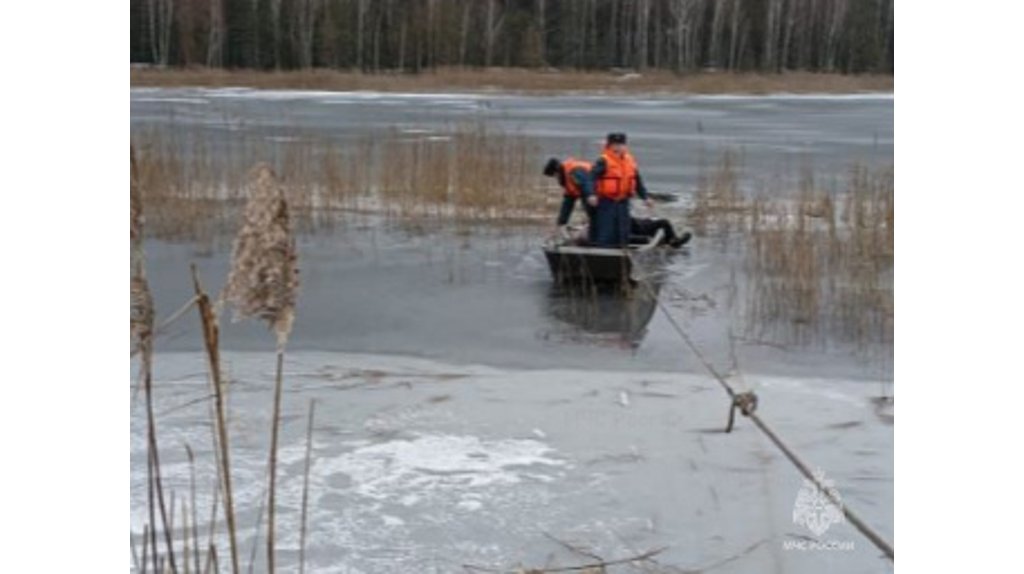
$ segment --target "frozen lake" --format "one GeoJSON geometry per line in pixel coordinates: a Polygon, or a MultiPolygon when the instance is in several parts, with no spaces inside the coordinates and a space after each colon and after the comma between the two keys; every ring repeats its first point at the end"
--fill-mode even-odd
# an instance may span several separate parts
{"type": "MultiPolygon", "coordinates": [[[[792,520],[802,480],[793,467],[744,420],[735,434],[723,435],[729,401],[681,344],[653,297],[657,297],[723,372],[737,362],[736,386],[760,395],[761,413],[813,464],[828,472],[846,502],[894,543],[894,407],[876,402],[892,372],[893,349],[873,349],[867,356],[841,337],[806,347],[776,347],[734,338],[736,249],[704,240],[645,269],[649,291],[635,298],[599,297],[582,302],[554,290],[540,248],[543,230],[526,227],[466,230],[401,228],[369,217],[330,233],[301,237],[302,292],[287,374],[282,461],[281,546],[288,565],[296,558],[306,411],[311,400],[317,400],[310,544],[311,572],[462,572],[464,564],[505,570],[586,563],[549,538],[573,543],[611,560],[665,547],[651,572],[891,572],[894,568],[848,525],[837,525],[823,538],[855,547],[819,553],[786,549],[787,542],[806,541],[812,533],[792,520]]],[[[346,142],[390,127],[424,134],[478,116],[535,137],[547,155],[593,150],[608,131],[629,131],[652,189],[691,190],[704,158],[715,162],[725,149],[739,149],[752,173],[784,173],[806,165],[839,175],[854,162],[890,166],[894,160],[894,97],[625,97],[283,93],[239,90],[131,90],[131,133],[159,128],[203,133],[213,143],[252,133],[273,142],[299,134],[346,142]]],[[[213,480],[209,401],[196,325],[189,319],[158,342],[157,404],[167,486],[185,497],[191,476],[184,445],[197,453],[200,515],[208,517],[213,480]]],[[[260,325],[225,325],[226,373],[232,381],[231,425],[246,563],[265,478],[273,370],[273,339],[260,325]]],[[[148,244],[149,275],[161,314],[172,312],[190,297],[189,265],[196,262],[213,292],[227,276],[228,245],[148,244]]],[[[131,520],[133,540],[141,535],[146,497],[144,411],[133,395],[131,417],[131,520]]],[[[664,214],[680,222],[686,211],[680,205],[664,207],[664,214]]]]}
{"type": "Polygon", "coordinates": [[[272,142],[298,136],[352,142],[364,135],[392,127],[414,133],[440,129],[471,120],[484,119],[513,131],[537,137],[545,154],[596,157],[603,137],[611,131],[629,132],[633,147],[652,188],[675,190],[692,187],[704,157],[710,163],[717,161],[724,150],[740,150],[749,168],[768,173],[808,166],[826,172],[840,173],[856,162],[890,164],[894,161],[894,95],[749,97],[745,96],[576,96],[538,97],[505,95],[267,92],[244,90],[131,90],[131,132],[154,127],[171,128],[194,134],[199,130],[215,141],[256,133],[272,142]]]}

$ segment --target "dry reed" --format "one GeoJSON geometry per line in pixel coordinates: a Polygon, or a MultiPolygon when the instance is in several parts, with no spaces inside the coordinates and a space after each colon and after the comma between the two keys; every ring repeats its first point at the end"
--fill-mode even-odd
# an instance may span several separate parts
{"type": "Polygon", "coordinates": [[[284,192],[272,170],[263,164],[254,169],[252,183],[249,187],[250,197],[235,242],[233,263],[226,290],[227,299],[235,306],[237,320],[254,317],[267,322],[276,333],[281,344],[291,331],[298,288],[298,273],[295,241],[292,235],[289,207],[284,192]]]}
{"type": "Polygon", "coordinates": [[[540,150],[530,138],[474,121],[431,134],[407,134],[394,130],[366,136],[353,143],[344,145],[310,136],[268,146],[257,134],[245,134],[216,146],[199,134],[171,135],[166,132],[152,132],[136,136],[140,153],[138,170],[147,209],[146,222],[150,236],[168,240],[188,240],[210,244],[222,238],[246,202],[244,192],[250,166],[269,157],[285,186],[295,231],[314,231],[333,228],[344,214],[382,214],[399,222],[537,222],[550,216],[554,194],[547,194],[540,173],[540,150]]]}
{"type": "Polygon", "coordinates": [[[135,354],[136,350],[147,347],[154,333],[154,312],[152,299],[143,269],[142,240],[143,232],[142,205],[134,147],[131,147],[131,227],[130,244],[131,266],[130,305],[131,306],[130,323],[131,353],[135,354]]]}
{"type": "Polygon", "coordinates": [[[731,150],[725,152],[721,160],[714,170],[709,174],[702,171],[689,215],[689,224],[699,235],[726,235],[749,215],[750,202],[740,188],[740,166],[741,160],[737,154],[731,150]]]}
{"type": "Polygon", "coordinates": [[[142,247],[143,232],[142,225],[142,206],[134,150],[131,148],[131,189],[132,195],[130,248],[132,261],[130,283],[130,344],[132,357],[138,352],[141,358],[141,385],[145,400],[146,424],[148,501],[149,524],[146,537],[143,543],[142,569],[147,569],[147,558],[151,559],[154,572],[166,567],[170,571],[177,571],[173,536],[174,499],[172,494],[170,511],[167,504],[162,472],[158,433],[154,408],[153,369],[153,348],[155,313],[152,297],[146,277],[142,247]],[[158,524],[163,532],[165,551],[161,556],[158,540],[158,524]]]}
{"type": "Polygon", "coordinates": [[[267,165],[259,165],[253,171],[252,182],[248,189],[250,195],[235,242],[233,264],[226,289],[226,297],[235,306],[238,319],[253,317],[267,322],[277,335],[277,360],[269,467],[267,542],[268,571],[272,574],[276,571],[276,525],[277,459],[280,433],[285,349],[293,325],[298,287],[298,273],[296,247],[292,232],[288,200],[273,171],[267,165]]]}
{"type": "Polygon", "coordinates": [[[152,299],[148,284],[144,278],[133,276],[131,280],[131,305],[130,326],[131,354],[134,355],[138,352],[148,348],[153,335],[154,321],[154,312],[152,299]]]}
{"type": "MultiPolygon", "coordinates": [[[[240,557],[234,499],[233,475],[231,457],[230,436],[228,430],[227,403],[227,390],[222,377],[220,354],[220,345],[219,322],[212,302],[202,286],[197,269],[193,265],[192,274],[197,308],[201,324],[205,351],[214,399],[214,440],[217,451],[217,472],[220,488],[217,493],[223,492],[223,501],[229,544],[232,574],[240,574],[240,557]]],[[[216,547],[211,542],[209,560],[217,561],[216,547]]],[[[212,529],[216,521],[211,519],[211,540],[213,537],[212,529]]],[[[212,512],[217,512],[215,503],[212,512]]]]}
{"type": "Polygon", "coordinates": [[[315,424],[316,402],[310,400],[307,428],[303,487],[301,501],[300,536],[300,545],[298,563],[299,574],[305,574],[306,568],[306,561],[307,541],[309,526],[308,522],[310,495],[310,485],[312,465],[314,424],[315,424]]]}
{"type": "Polygon", "coordinates": [[[727,154],[714,171],[702,177],[695,198],[690,223],[699,234],[717,236],[726,244],[740,236],[740,249],[745,258],[746,303],[740,310],[750,338],[776,344],[808,344],[826,341],[832,334],[854,341],[863,352],[874,352],[892,344],[893,288],[891,280],[894,258],[894,181],[892,168],[872,170],[859,165],[851,168],[844,190],[824,190],[811,170],[805,170],[794,193],[783,190],[753,195],[741,191],[738,184],[745,176],[734,154],[727,154]]]}

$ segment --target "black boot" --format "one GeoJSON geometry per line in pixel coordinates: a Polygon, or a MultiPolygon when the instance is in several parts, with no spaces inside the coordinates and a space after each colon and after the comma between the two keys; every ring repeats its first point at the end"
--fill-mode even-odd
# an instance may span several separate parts
{"type": "Polygon", "coordinates": [[[679,249],[688,244],[689,244],[692,239],[692,233],[686,232],[681,236],[675,238],[669,242],[670,246],[676,249],[679,249]]]}

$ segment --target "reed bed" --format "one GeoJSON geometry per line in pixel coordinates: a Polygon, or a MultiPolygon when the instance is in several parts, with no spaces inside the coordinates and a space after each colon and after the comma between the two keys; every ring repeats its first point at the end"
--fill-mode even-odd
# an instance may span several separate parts
{"type": "Polygon", "coordinates": [[[214,144],[199,134],[181,134],[156,131],[136,135],[138,170],[147,205],[147,220],[151,237],[170,240],[212,241],[223,236],[222,230],[230,228],[246,201],[245,182],[250,167],[267,157],[286,192],[297,231],[313,231],[337,225],[341,213],[377,214],[398,221],[527,222],[550,217],[552,194],[543,194],[540,151],[529,138],[475,121],[432,134],[407,134],[393,129],[345,144],[300,135],[271,143],[253,134],[214,144]]]}
{"type": "Polygon", "coordinates": [[[714,235],[727,235],[737,226],[745,223],[750,213],[751,203],[748,197],[740,188],[741,168],[742,160],[735,151],[727,150],[720,161],[710,172],[702,168],[689,217],[689,223],[696,233],[703,236],[714,235]]]}
{"type": "Polygon", "coordinates": [[[873,169],[862,166],[852,166],[843,181],[826,189],[809,169],[804,171],[795,190],[754,193],[740,188],[738,182],[747,180],[736,154],[727,154],[717,167],[700,182],[691,215],[691,224],[699,234],[715,237],[741,253],[746,301],[739,307],[742,320],[751,339],[781,344],[825,344],[837,337],[855,342],[864,353],[876,353],[894,344],[894,168],[873,169]]]}

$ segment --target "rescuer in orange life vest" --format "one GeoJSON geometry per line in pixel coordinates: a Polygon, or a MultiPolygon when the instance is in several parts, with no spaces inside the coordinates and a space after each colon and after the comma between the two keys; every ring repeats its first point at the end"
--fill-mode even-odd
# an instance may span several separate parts
{"type": "Polygon", "coordinates": [[[591,174],[596,194],[588,197],[588,204],[596,210],[592,227],[596,228],[592,233],[592,237],[597,245],[605,247],[623,247],[630,244],[632,221],[630,210],[630,201],[635,196],[646,202],[647,206],[653,210],[653,204],[649,197],[637,164],[627,146],[628,141],[626,134],[614,133],[608,136],[607,144],[601,157],[594,164],[591,174]]]}
{"type": "MultiPolygon", "coordinates": [[[[577,202],[582,202],[588,217],[587,244],[596,245],[596,236],[597,232],[596,219],[597,210],[593,205],[597,201],[588,201],[595,197],[591,175],[593,164],[573,159],[560,160],[553,157],[545,166],[544,173],[546,177],[556,178],[564,191],[563,201],[557,221],[557,226],[559,230],[568,225],[577,202]]],[[[677,249],[689,243],[692,238],[690,233],[678,234],[671,222],[665,219],[647,218],[630,218],[630,242],[646,243],[660,231],[664,234],[663,243],[677,249]]]]}
{"type": "Polygon", "coordinates": [[[546,177],[556,178],[564,192],[562,204],[556,224],[559,229],[563,228],[569,224],[573,212],[577,203],[581,202],[588,216],[591,242],[594,238],[594,220],[596,209],[587,203],[586,199],[594,196],[591,175],[592,163],[572,159],[560,160],[553,157],[545,166],[544,173],[546,177]]]}

